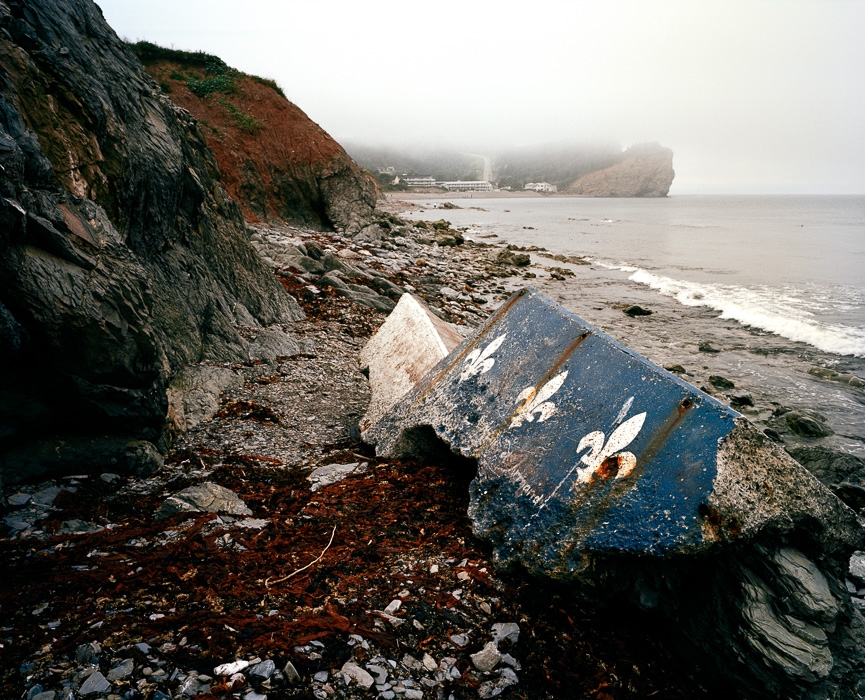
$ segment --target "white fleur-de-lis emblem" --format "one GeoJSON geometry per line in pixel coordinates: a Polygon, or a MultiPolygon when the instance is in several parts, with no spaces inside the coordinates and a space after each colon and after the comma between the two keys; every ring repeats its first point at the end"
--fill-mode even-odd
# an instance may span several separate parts
{"type": "Polygon", "coordinates": [[[584,436],[577,447],[577,453],[588,447],[592,449],[579,460],[587,466],[577,469],[577,481],[584,483],[588,482],[595,473],[608,458],[616,457],[618,463],[615,478],[620,479],[630,474],[636,466],[636,458],[632,453],[621,451],[631,443],[639,433],[648,414],[644,412],[631,418],[623,423],[613,432],[605,444],[605,434],[601,431],[595,431],[584,436]]]}
{"type": "MultiPolygon", "coordinates": [[[[578,444],[577,454],[588,447],[591,448],[564,476],[549,495],[544,498],[538,510],[529,520],[537,518],[544,509],[549,501],[551,501],[575,471],[577,475],[577,483],[587,483],[609,457],[616,457],[616,479],[621,479],[629,475],[636,466],[636,456],[629,452],[622,452],[638,435],[645,421],[647,413],[643,412],[626,421],[617,427],[606,441],[603,431],[594,431],[584,436],[578,444]],[[587,466],[580,467],[581,463],[587,466]]],[[[632,396],[624,404],[617,417],[615,423],[619,423],[631,408],[634,400],[632,396]]]]}
{"type": "Polygon", "coordinates": [[[464,381],[475,375],[487,373],[494,366],[495,362],[495,358],[491,357],[504,341],[507,334],[503,334],[492,341],[482,350],[476,349],[469,354],[465,359],[465,367],[460,376],[460,382],[464,381]]]}
{"type": "Polygon", "coordinates": [[[543,422],[555,413],[557,409],[556,405],[548,400],[559,390],[568,375],[568,371],[564,371],[551,379],[538,389],[537,387],[528,387],[519,394],[516,401],[523,402],[510,422],[510,428],[518,427],[525,422],[534,422],[536,413],[539,424],[543,422]]]}

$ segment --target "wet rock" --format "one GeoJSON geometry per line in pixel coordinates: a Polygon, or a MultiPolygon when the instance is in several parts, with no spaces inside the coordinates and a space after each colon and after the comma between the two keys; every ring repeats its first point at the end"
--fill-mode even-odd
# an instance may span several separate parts
{"type": "Polygon", "coordinates": [[[796,461],[807,469],[825,485],[835,484],[848,481],[857,481],[865,477],[865,460],[833,448],[817,445],[788,446],[787,451],[796,461]]]}
{"type": "Polygon", "coordinates": [[[531,264],[531,255],[524,253],[517,253],[511,250],[506,249],[499,252],[495,258],[495,262],[500,265],[523,267],[527,266],[531,264]]]}
{"type": "Polygon", "coordinates": [[[716,388],[721,389],[731,389],[735,388],[735,384],[730,380],[718,375],[710,375],[709,380],[710,384],[716,388]]]}
{"type": "Polygon", "coordinates": [[[209,693],[211,687],[207,684],[202,682],[197,678],[189,676],[180,683],[176,691],[183,696],[190,697],[209,693]]]}
{"type": "Polygon", "coordinates": [[[734,408],[738,409],[739,408],[752,407],[755,405],[752,397],[748,394],[743,394],[739,395],[730,396],[730,405],[734,408]]]}
{"type": "Polygon", "coordinates": [[[718,353],[721,351],[714,347],[711,343],[707,341],[699,342],[698,351],[706,353],[718,353]]]}
{"type": "Polygon", "coordinates": [[[462,341],[462,336],[451,326],[437,317],[421,302],[410,294],[404,294],[387,320],[364,347],[360,354],[361,371],[368,375],[372,395],[369,408],[361,421],[361,430],[365,430],[377,420],[397,401],[417,386],[426,373],[462,341]]]}
{"type": "Polygon", "coordinates": [[[798,436],[809,438],[816,438],[825,437],[834,434],[834,431],[826,424],[825,419],[815,414],[809,415],[804,414],[797,411],[790,411],[783,416],[791,431],[798,436]]]}
{"type": "Polygon", "coordinates": [[[555,280],[562,281],[570,277],[575,277],[575,273],[571,270],[567,268],[555,267],[548,268],[550,278],[555,280]]]}
{"type": "Polygon", "coordinates": [[[440,246],[449,247],[453,247],[461,245],[464,243],[464,238],[456,232],[452,231],[445,232],[438,232],[435,238],[435,242],[440,246]]]}
{"type": "Polygon", "coordinates": [[[33,504],[45,506],[51,506],[57,497],[63,489],[61,486],[51,486],[34,493],[31,500],[33,504]]]}
{"type": "Polygon", "coordinates": [[[623,310],[625,314],[631,317],[644,316],[652,315],[653,311],[644,308],[638,305],[632,305],[623,310]]]}
{"type": "Polygon", "coordinates": [[[840,373],[829,368],[815,367],[808,370],[809,374],[843,384],[860,388],[865,388],[865,380],[855,375],[847,373],[840,373]]]}
{"type": "Polygon", "coordinates": [[[676,374],[687,374],[686,369],[682,365],[677,364],[664,367],[665,370],[676,374]]]}
{"type": "Polygon", "coordinates": [[[169,497],[162,505],[156,513],[154,517],[159,520],[181,513],[198,513],[202,512],[219,513],[226,513],[232,515],[252,515],[252,512],[238,496],[228,489],[210,482],[206,482],[185,489],[169,497]]]}

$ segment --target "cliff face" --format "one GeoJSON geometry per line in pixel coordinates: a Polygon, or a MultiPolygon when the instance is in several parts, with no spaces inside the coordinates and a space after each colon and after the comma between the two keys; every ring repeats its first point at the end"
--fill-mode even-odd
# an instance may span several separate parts
{"type": "MultiPolygon", "coordinates": [[[[133,439],[158,440],[166,412],[165,382],[176,365],[207,359],[248,360],[248,345],[236,327],[296,320],[303,313],[265,268],[247,241],[242,213],[219,182],[216,162],[190,115],[167,99],[144,71],[136,57],[107,25],[91,0],[30,0],[26,3],[0,2],[0,358],[0,477],[50,469],[50,460],[32,456],[52,445],[84,445],[78,455],[96,469],[97,442],[131,455],[133,439]]],[[[75,470],[76,456],[70,454],[67,467],[75,470]]]]}
{"type": "Polygon", "coordinates": [[[246,75],[232,69],[213,56],[169,50],[141,42],[132,47],[143,61],[149,74],[167,91],[174,102],[189,111],[200,123],[208,146],[214,151],[225,188],[241,205],[250,220],[267,220],[274,217],[303,226],[327,230],[334,229],[354,233],[370,222],[378,194],[374,180],[347,155],[343,148],[296,106],[287,100],[273,82],[246,75]]]}
{"type": "Polygon", "coordinates": [[[574,181],[563,190],[568,194],[601,197],[666,197],[675,175],[672,165],[673,151],[658,144],[641,144],[630,148],[623,152],[614,164],[583,175],[574,181]]]}

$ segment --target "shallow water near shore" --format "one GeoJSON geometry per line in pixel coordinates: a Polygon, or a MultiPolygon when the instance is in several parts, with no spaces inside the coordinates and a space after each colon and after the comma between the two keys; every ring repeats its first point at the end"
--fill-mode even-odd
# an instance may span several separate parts
{"type": "Polygon", "coordinates": [[[572,268],[576,276],[560,282],[541,275],[531,283],[573,312],[661,365],[682,364],[690,373],[684,377],[697,385],[708,373],[725,375],[754,397],[756,407],[751,418],[764,423],[773,405],[814,410],[826,416],[836,435],[828,440],[835,448],[865,457],[865,391],[808,374],[815,367],[865,377],[865,196],[680,196],[661,199],[523,198],[450,198],[413,200],[421,209],[408,214],[409,218],[446,219],[480,241],[493,234],[512,244],[541,246],[553,253],[583,257],[590,265],[568,265],[533,253],[535,263],[572,268]],[[638,304],[655,311],[651,316],[632,319],[622,313],[622,305],[638,304]],[[442,210],[432,206],[449,200],[463,208],[442,210]],[[719,353],[698,352],[698,345],[708,341],[719,353]]]}

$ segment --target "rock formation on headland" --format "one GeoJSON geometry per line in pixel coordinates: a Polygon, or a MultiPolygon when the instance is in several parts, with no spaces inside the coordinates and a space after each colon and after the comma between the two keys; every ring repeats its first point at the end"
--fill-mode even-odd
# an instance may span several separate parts
{"type": "Polygon", "coordinates": [[[375,207],[378,191],[374,180],[349,157],[341,146],[294,104],[288,101],[274,82],[241,73],[227,66],[215,56],[161,48],[145,41],[131,46],[150,74],[178,105],[186,109],[200,122],[207,144],[214,152],[224,184],[229,194],[240,203],[248,219],[267,221],[273,217],[311,228],[355,232],[367,223],[375,207]]]}
{"type": "Polygon", "coordinates": [[[667,196],[675,174],[672,167],[673,151],[656,143],[633,146],[622,153],[614,164],[582,175],[563,190],[568,194],[598,197],[663,197],[667,196]]]}
{"type": "Polygon", "coordinates": [[[7,480],[63,468],[143,468],[159,459],[153,444],[159,442],[166,414],[166,380],[176,365],[208,359],[222,361],[249,360],[250,344],[237,329],[294,320],[303,316],[295,300],[285,293],[248,242],[242,212],[220,183],[217,165],[190,113],[170,101],[146,73],[137,58],[105,22],[98,7],[89,0],[33,0],[26,3],[0,2],[0,375],[0,475],[7,480]]]}

